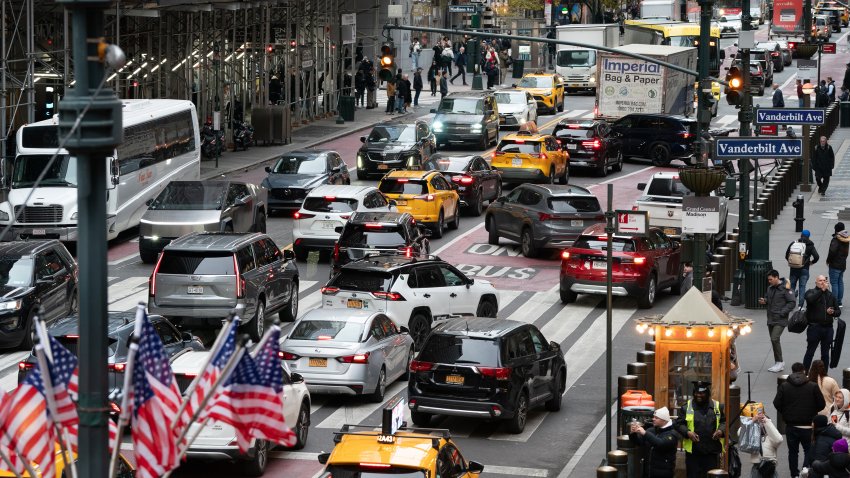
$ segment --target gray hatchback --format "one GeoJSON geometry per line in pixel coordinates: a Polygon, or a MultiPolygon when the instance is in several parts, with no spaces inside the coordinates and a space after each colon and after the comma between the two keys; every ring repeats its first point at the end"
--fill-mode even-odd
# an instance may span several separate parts
{"type": "Polygon", "coordinates": [[[165,316],[184,328],[217,328],[234,308],[242,308],[243,331],[248,333],[255,342],[263,335],[267,313],[277,312],[282,321],[293,321],[297,316],[299,275],[293,251],[281,251],[271,238],[261,233],[191,233],[172,242],[163,250],[149,281],[149,313],[165,316]]]}

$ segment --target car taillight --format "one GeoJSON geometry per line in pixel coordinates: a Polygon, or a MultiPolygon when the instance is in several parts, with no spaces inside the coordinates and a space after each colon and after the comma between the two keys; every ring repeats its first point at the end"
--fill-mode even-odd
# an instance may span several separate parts
{"type": "Polygon", "coordinates": [[[158,260],[149,280],[149,296],[156,296],[156,277],[164,254],[160,253],[158,260]]]}
{"type": "Polygon", "coordinates": [[[301,357],[297,355],[289,352],[284,351],[280,351],[279,354],[280,359],[292,361],[293,360],[297,360],[301,357]]]}
{"type": "Polygon", "coordinates": [[[340,289],[337,287],[329,286],[325,286],[320,289],[322,295],[334,295],[339,292],[340,289]]]}
{"type": "Polygon", "coordinates": [[[405,301],[405,298],[400,294],[396,292],[375,291],[370,293],[376,298],[392,301],[405,301]]]}
{"type": "Polygon", "coordinates": [[[334,262],[337,262],[339,259],[340,251],[340,247],[338,242],[335,242],[333,252],[332,254],[334,262]]]}
{"type": "Polygon", "coordinates": [[[538,216],[540,221],[546,221],[552,219],[553,219],[554,216],[550,214],[541,212],[538,212],[538,216]]]}
{"type": "Polygon", "coordinates": [[[512,369],[504,367],[500,368],[478,367],[479,372],[482,376],[494,378],[497,380],[509,380],[512,373],[512,369]]]}
{"type": "Polygon", "coordinates": [[[593,149],[600,149],[601,147],[601,142],[597,139],[592,140],[594,141],[582,141],[582,146],[586,148],[593,149]]]}
{"type": "Polygon", "coordinates": [[[402,247],[399,249],[401,253],[403,253],[406,258],[410,258],[413,256],[413,252],[412,247],[406,246],[408,247],[402,247]]]}
{"type": "Polygon", "coordinates": [[[646,263],[646,258],[641,256],[635,256],[637,257],[633,257],[633,260],[634,264],[638,265],[642,265],[646,263]]]}
{"type": "Polygon", "coordinates": [[[377,463],[364,463],[362,462],[358,464],[360,468],[375,469],[387,469],[391,467],[392,466],[391,464],[377,463]]]}
{"type": "Polygon", "coordinates": [[[680,136],[684,139],[688,139],[689,138],[694,137],[694,134],[689,132],[680,132],[680,136]]]}
{"type": "Polygon", "coordinates": [[[495,151],[492,153],[492,157],[494,158],[498,155],[503,154],[501,151],[495,151]]]}
{"type": "Polygon", "coordinates": [[[561,255],[561,258],[564,260],[569,260],[570,258],[570,252],[568,251],[563,251],[561,255]]]}
{"type": "Polygon", "coordinates": [[[796,43],[794,42],[788,42],[787,44],[789,49],[795,49],[796,45],[796,43]]]}
{"type": "Polygon", "coordinates": [[[411,372],[421,372],[433,370],[435,364],[430,362],[425,362],[421,361],[413,360],[410,364],[409,368],[411,372]]]}
{"type": "Polygon", "coordinates": [[[315,214],[303,213],[298,211],[293,214],[293,218],[296,220],[305,219],[307,219],[315,217],[315,214]]]}
{"type": "Polygon", "coordinates": [[[108,369],[115,372],[122,373],[125,371],[126,365],[125,363],[112,363],[108,364],[108,369]]]}
{"type": "Polygon", "coordinates": [[[20,371],[24,371],[29,370],[34,368],[35,364],[24,361],[20,361],[18,365],[20,371]]]}
{"type": "MultiPolygon", "coordinates": [[[[471,184],[474,182],[474,178],[469,176],[462,176],[456,181],[458,181],[462,184],[471,184]]],[[[457,176],[454,178],[458,178],[457,176]]]]}
{"type": "Polygon", "coordinates": [[[348,220],[350,217],[350,215],[341,215],[340,218],[344,220],[348,220]]]}
{"type": "Polygon", "coordinates": [[[233,264],[235,273],[236,287],[236,298],[239,299],[243,298],[244,295],[245,283],[241,276],[237,259],[235,253],[233,256],[233,264]]]}
{"type": "Polygon", "coordinates": [[[633,211],[638,211],[638,209],[639,211],[638,206],[633,205],[632,208],[633,211]]]}
{"type": "Polygon", "coordinates": [[[361,353],[347,356],[338,357],[335,359],[341,363],[366,364],[367,364],[370,353],[366,351],[365,353],[361,353]]]}
{"type": "Polygon", "coordinates": [[[773,57],[778,57],[780,54],[777,52],[772,52],[771,55],[773,57]]]}
{"type": "Polygon", "coordinates": [[[435,195],[433,194],[425,194],[427,195],[422,195],[416,196],[412,199],[417,199],[426,201],[430,202],[435,200],[435,195]]]}
{"type": "Polygon", "coordinates": [[[528,154],[532,157],[543,159],[548,159],[548,156],[544,153],[530,153],[532,154],[528,154]]]}

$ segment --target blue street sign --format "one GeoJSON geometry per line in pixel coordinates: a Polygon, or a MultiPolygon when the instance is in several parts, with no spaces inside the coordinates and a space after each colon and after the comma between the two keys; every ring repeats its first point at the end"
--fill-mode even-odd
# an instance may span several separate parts
{"type": "Polygon", "coordinates": [[[716,158],[720,159],[741,158],[774,158],[801,157],[803,152],[803,143],[801,138],[776,138],[754,137],[740,137],[736,138],[716,138],[716,158]]]}
{"type": "Polygon", "coordinates": [[[819,108],[755,108],[756,124],[807,125],[823,125],[825,121],[825,113],[823,109],[819,108]]]}
{"type": "Polygon", "coordinates": [[[477,6],[473,5],[448,5],[449,13],[460,13],[475,14],[477,11],[477,6]]]}

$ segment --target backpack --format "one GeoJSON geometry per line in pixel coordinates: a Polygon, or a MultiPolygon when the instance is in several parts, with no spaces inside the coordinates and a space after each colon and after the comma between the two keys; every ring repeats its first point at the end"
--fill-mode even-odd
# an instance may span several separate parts
{"type": "Polygon", "coordinates": [[[806,249],[806,245],[804,242],[796,241],[791,244],[787,260],[789,267],[797,269],[804,267],[805,261],[804,257],[806,249]]]}

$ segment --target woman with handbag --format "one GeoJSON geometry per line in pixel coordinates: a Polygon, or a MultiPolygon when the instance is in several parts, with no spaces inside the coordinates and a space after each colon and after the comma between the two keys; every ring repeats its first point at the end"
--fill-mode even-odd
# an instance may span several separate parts
{"type": "Polygon", "coordinates": [[[839,392],[840,388],[836,380],[827,375],[826,366],[822,360],[814,360],[810,368],[808,375],[809,382],[817,383],[827,405],[819,414],[827,416],[831,415],[835,395],[839,392]]]}
{"type": "MultiPolygon", "coordinates": [[[[780,478],[776,471],[777,453],[779,446],[783,443],[784,439],[772,421],[764,413],[763,408],[759,408],[756,414],[752,419],[752,425],[758,428],[760,434],[761,444],[760,450],[749,454],[752,467],[750,478],[780,478]]],[[[743,426],[739,434],[743,432],[743,426]]]]}

